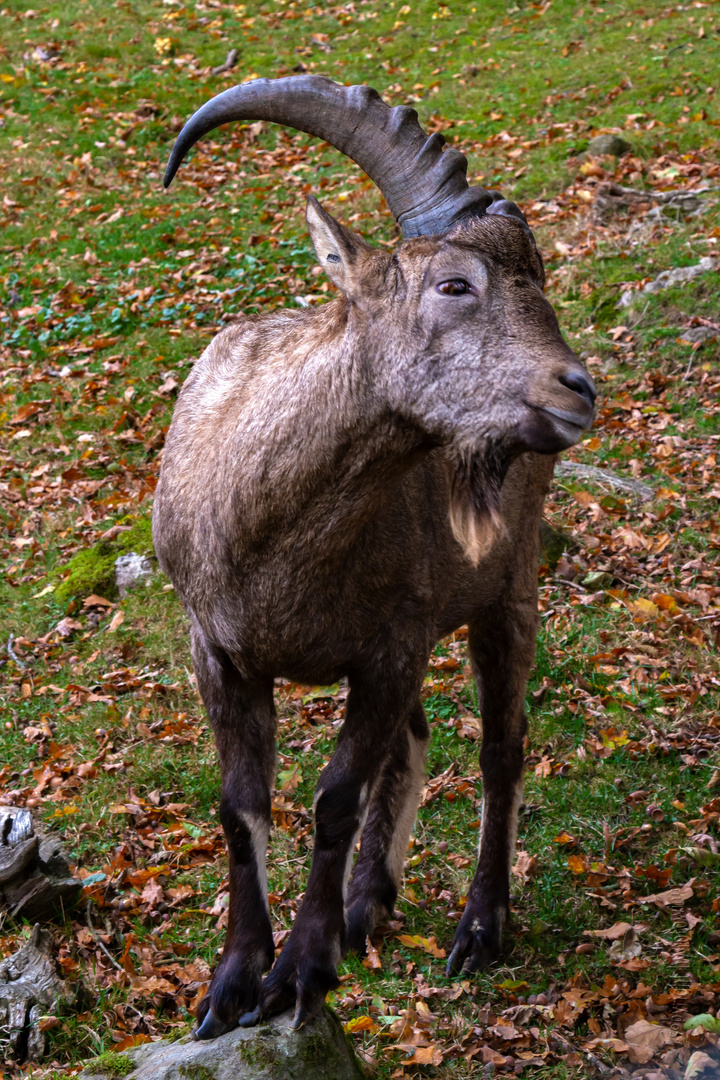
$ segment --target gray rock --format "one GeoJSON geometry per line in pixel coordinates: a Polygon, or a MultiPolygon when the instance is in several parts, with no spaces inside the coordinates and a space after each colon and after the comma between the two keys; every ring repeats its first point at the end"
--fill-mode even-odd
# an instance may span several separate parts
{"type": "Polygon", "coordinates": [[[0,963],[0,1029],[7,1038],[11,1052],[17,1060],[41,1061],[46,1051],[47,1034],[40,1029],[38,1021],[43,1017],[55,1013],[60,1006],[69,1006],[75,1000],[75,994],[57,974],[52,936],[36,925],[31,933],[29,941],[17,952],[0,963]]]}
{"type": "Polygon", "coordinates": [[[590,140],[587,149],[587,153],[593,156],[611,155],[619,158],[631,150],[631,145],[619,136],[614,134],[601,134],[590,140]]]}
{"type": "Polygon", "coordinates": [[[656,279],[646,284],[641,291],[631,290],[622,294],[617,307],[622,308],[632,305],[638,298],[644,295],[661,291],[687,282],[702,274],[715,270],[718,265],[718,259],[708,256],[700,258],[700,262],[691,266],[677,268],[661,272],[656,279]]]}
{"type": "Polygon", "coordinates": [[[121,1054],[112,1053],[101,1056],[80,1074],[82,1080],[115,1080],[118,1076],[132,1080],[251,1080],[362,1080],[364,1074],[349,1044],[339,1018],[326,1006],[315,1022],[297,1031],[291,1029],[292,1013],[288,1012],[254,1028],[238,1028],[214,1040],[197,1042],[187,1036],[175,1042],[147,1043],[121,1054]]]}
{"type": "Polygon", "coordinates": [[[680,338],[693,344],[700,343],[720,337],[720,327],[702,326],[685,329],[679,329],[677,333],[680,338]]]}
{"type": "Polygon", "coordinates": [[[115,575],[116,583],[120,597],[124,598],[131,589],[145,582],[151,577],[153,568],[150,559],[135,553],[130,553],[117,558],[115,562],[115,575]]]}
{"type": "Polygon", "coordinates": [[[610,471],[584,464],[565,460],[558,463],[555,470],[557,476],[581,477],[609,486],[635,496],[644,501],[652,499],[655,494],[654,489],[650,486],[633,478],[618,475],[610,471]]]}

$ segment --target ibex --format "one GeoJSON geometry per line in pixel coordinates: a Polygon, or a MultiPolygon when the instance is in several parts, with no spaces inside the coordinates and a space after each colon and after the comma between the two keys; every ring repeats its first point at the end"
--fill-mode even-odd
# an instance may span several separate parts
{"type": "Polygon", "coordinates": [[[250,316],[228,326],[209,344],[182,389],[167,438],[153,516],[156,552],[189,616],[197,682],[214,730],[222,776],[220,815],[229,853],[230,894],[227,933],[220,963],[198,1013],[197,1038],[211,1038],[294,1005],[296,1028],[313,1018],[337,981],[337,963],[348,948],[362,949],[379,922],[392,911],[421,794],[429,730],[420,699],[424,675],[436,641],[468,623],[468,647],[481,707],[483,800],[479,861],[448,961],[448,972],[478,970],[497,956],[509,902],[509,871],[521,798],[525,691],[537,631],[538,527],[557,452],[573,445],[593,420],[595,393],[592,381],[562,337],[553,310],[543,295],[544,266],[521,210],[497,194],[466,184],[466,157],[421,130],[414,109],[387,106],[373,89],[308,75],[243,83],[206,102],[182,128],[164,175],[168,187],[188,149],[208,131],[231,120],[270,121],[320,137],[347,155],[378,185],[405,237],[394,252],[375,249],[308,198],[307,220],[318,261],[343,295],[322,306],[250,316]],[[316,792],[314,853],[306,893],[285,946],[275,962],[264,865],[271,818],[275,730],[273,679],[325,685],[347,677],[350,696],[336,751],[320,777],[316,792]]]}

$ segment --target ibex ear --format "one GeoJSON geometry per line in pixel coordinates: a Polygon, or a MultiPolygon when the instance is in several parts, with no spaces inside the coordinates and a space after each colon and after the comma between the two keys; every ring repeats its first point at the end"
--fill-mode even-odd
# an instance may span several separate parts
{"type": "Polygon", "coordinates": [[[358,300],[362,294],[362,285],[367,265],[368,256],[375,254],[375,250],[356,233],[348,229],[332,217],[313,196],[308,196],[306,210],[306,219],[318,261],[334,283],[352,300],[358,300]]]}

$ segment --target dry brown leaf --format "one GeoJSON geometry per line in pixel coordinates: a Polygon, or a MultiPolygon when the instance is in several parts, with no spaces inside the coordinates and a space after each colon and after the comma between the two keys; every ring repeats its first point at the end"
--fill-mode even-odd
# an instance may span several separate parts
{"type": "Polygon", "coordinates": [[[647,929],[647,924],[632,924],[625,922],[619,922],[610,927],[597,930],[584,930],[583,935],[611,941],[615,941],[624,936],[629,930],[634,928],[637,934],[647,929]]]}
{"type": "Polygon", "coordinates": [[[662,892],[639,898],[639,903],[654,903],[661,907],[670,906],[680,906],[695,894],[692,887],[693,881],[686,884],[662,892]]]}
{"type": "Polygon", "coordinates": [[[624,1040],[628,1044],[630,1060],[635,1064],[646,1064],[654,1055],[668,1046],[674,1044],[675,1038],[674,1032],[669,1028],[654,1024],[642,1019],[627,1028],[624,1034],[624,1040]]]}
{"type": "Polygon", "coordinates": [[[538,860],[536,856],[531,856],[528,852],[522,851],[518,853],[516,861],[512,869],[512,873],[524,883],[528,882],[537,872],[538,866],[538,860]]]}
{"type": "Polygon", "coordinates": [[[382,970],[382,964],[380,959],[379,952],[372,943],[369,937],[366,937],[366,946],[367,954],[362,962],[362,966],[370,970],[382,970]]]}
{"type": "Polygon", "coordinates": [[[413,1064],[438,1066],[442,1063],[443,1057],[442,1049],[434,1045],[425,1047],[417,1047],[414,1052],[413,1056],[403,1062],[404,1065],[413,1064]]]}

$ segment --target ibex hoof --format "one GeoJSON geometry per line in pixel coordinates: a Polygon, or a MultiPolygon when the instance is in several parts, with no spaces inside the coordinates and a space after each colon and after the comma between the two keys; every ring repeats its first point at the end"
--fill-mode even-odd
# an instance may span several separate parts
{"type": "Polygon", "coordinates": [[[446,970],[446,975],[465,974],[483,970],[497,960],[500,951],[502,928],[505,918],[505,912],[498,910],[494,915],[483,919],[468,917],[464,917],[457,929],[451,953],[448,959],[446,970]]]}
{"type": "Polygon", "coordinates": [[[260,1006],[257,1006],[256,1008],[243,1014],[238,1021],[238,1027],[251,1027],[258,1024],[262,1016],[260,1006]]]}
{"type": "Polygon", "coordinates": [[[193,1033],[192,1038],[197,1041],[214,1039],[234,1029],[236,1023],[229,1023],[220,1019],[210,1008],[207,1012],[202,1022],[199,1026],[193,1033]]]}

